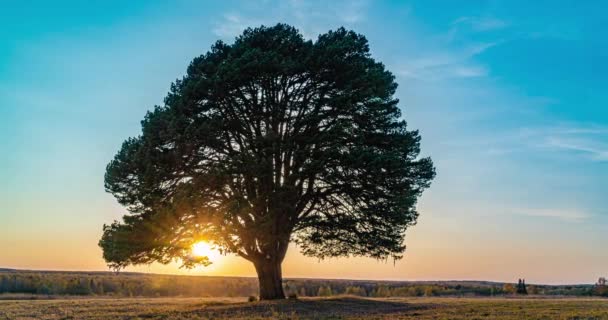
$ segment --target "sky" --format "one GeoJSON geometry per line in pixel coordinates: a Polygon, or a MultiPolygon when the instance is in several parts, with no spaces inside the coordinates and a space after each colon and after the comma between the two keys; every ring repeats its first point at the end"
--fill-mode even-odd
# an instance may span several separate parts
{"type": "MultiPolygon", "coordinates": [[[[260,1],[52,1],[0,1],[0,267],[60,270],[106,270],[98,243],[104,225],[127,213],[103,187],[104,169],[126,138],[138,135],[144,113],[162,102],[172,81],[182,76],[191,59],[206,52],[218,38],[230,43],[245,28],[284,22],[296,26],[307,39],[342,26],[367,36],[373,56],[395,74],[399,86],[396,95],[410,128],[420,130],[423,155],[433,158],[438,177],[420,199],[418,224],[407,230],[405,259],[396,262],[357,258],[321,260],[303,257],[295,246],[289,249],[282,271],[285,277],[417,280],[469,279],[507,281],[525,277],[528,283],[591,283],[608,274],[608,130],[608,49],[606,3],[601,1],[260,1]]],[[[182,270],[176,264],[129,267],[131,271],[201,275],[254,276],[256,271],[248,262],[236,257],[219,257],[211,267],[182,270]]]]}

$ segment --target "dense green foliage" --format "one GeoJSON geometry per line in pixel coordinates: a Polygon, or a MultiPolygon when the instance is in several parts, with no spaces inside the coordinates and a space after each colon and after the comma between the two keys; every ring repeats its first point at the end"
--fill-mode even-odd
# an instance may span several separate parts
{"type": "MultiPolygon", "coordinates": [[[[213,277],[195,276],[159,275],[127,273],[115,274],[103,272],[51,272],[18,271],[14,272],[0,272],[0,293],[58,295],[78,295],[164,297],[186,296],[203,297],[241,297],[257,295],[258,287],[256,279],[252,278],[213,277]]],[[[283,284],[287,294],[295,294],[299,296],[331,296],[344,294],[365,297],[401,297],[446,296],[491,296],[514,295],[513,284],[506,284],[487,282],[452,281],[448,282],[410,282],[298,279],[286,279],[283,284]]],[[[565,286],[527,285],[528,293],[536,295],[583,296],[608,296],[608,291],[602,285],[571,285],[565,286]]]]}
{"type": "Polygon", "coordinates": [[[397,85],[392,74],[371,57],[366,37],[343,28],[320,35],[316,41],[305,40],[297,30],[284,24],[248,29],[231,45],[218,41],[209,52],[192,61],[184,78],[174,83],[162,106],[158,106],[142,120],[142,135],[127,140],[107,169],[104,185],[131,214],[105,227],[100,243],[109,266],[118,269],[130,264],[170,261],[178,257],[186,267],[210,262],[204,258],[190,256],[190,246],[197,241],[208,240],[225,252],[236,254],[252,262],[259,276],[263,298],[281,298],[281,265],[290,242],[295,240],[305,255],[321,258],[339,256],[367,256],[379,259],[403,257],[405,230],[417,221],[416,201],[435,175],[431,158],[420,158],[420,137],[417,131],[408,131],[394,95],[397,85]]]}
{"type": "Polygon", "coordinates": [[[0,272],[0,293],[17,293],[55,295],[83,295],[116,296],[126,297],[133,296],[158,297],[193,296],[203,297],[212,296],[244,296],[256,294],[258,289],[256,280],[252,278],[195,277],[166,275],[151,275],[126,273],[116,274],[104,272],[33,272],[0,272]]]}

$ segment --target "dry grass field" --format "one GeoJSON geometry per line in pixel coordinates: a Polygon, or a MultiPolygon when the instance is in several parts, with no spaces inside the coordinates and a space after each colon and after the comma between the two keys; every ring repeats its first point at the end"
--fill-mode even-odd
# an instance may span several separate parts
{"type": "Polygon", "coordinates": [[[0,319],[53,319],[162,319],[166,320],[191,319],[430,319],[608,319],[608,300],[596,299],[565,299],[449,298],[366,299],[350,297],[336,297],[334,298],[306,298],[295,301],[267,302],[247,303],[244,298],[215,298],[203,299],[199,298],[117,299],[72,299],[34,300],[0,300],[0,319]]]}

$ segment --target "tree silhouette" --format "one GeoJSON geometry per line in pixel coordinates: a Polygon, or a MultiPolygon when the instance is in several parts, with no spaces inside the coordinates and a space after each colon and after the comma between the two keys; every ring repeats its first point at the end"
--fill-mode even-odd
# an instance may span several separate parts
{"type": "Polygon", "coordinates": [[[522,294],[526,295],[528,294],[525,282],[525,279],[519,279],[518,282],[516,293],[518,294],[522,294]]]}
{"type": "Polygon", "coordinates": [[[417,221],[416,201],[435,175],[430,158],[419,158],[419,133],[408,130],[393,95],[397,87],[393,75],[371,57],[366,37],[343,28],[320,35],[316,41],[305,40],[297,30],[287,25],[279,24],[273,27],[249,28],[230,45],[219,41],[205,54],[192,60],[184,78],[173,83],[163,105],[148,113],[142,123],[142,135],[126,140],[106,171],[105,186],[129,212],[121,221],[105,225],[100,243],[104,257],[110,267],[118,270],[128,265],[181,260],[185,267],[211,263],[206,257],[192,257],[189,250],[194,242],[206,240],[226,253],[236,254],[254,263],[258,275],[261,299],[283,298],[281,265],[291,241],[297,243],[304,255],[316,257],[365,256],[380,259],[403,257],[405,229],[417,221]]]}
{"type": "Polygon", "coordinates": [[[594,289],[594,293],[597,295],[604,296],[608,295],[608,286],[607,284],[608,282],[605,277],[600,277],[595,285],[594,289]]]}

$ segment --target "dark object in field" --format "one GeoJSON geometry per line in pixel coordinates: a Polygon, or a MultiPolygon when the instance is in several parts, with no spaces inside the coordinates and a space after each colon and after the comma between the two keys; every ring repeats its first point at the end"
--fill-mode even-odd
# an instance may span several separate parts
{"type": "Polygon", "coordinates": [[[519,294],[526,295],[528,294],[525,282],[525,279],[519,279],[518,282],[516,293],[519,294]]]}

